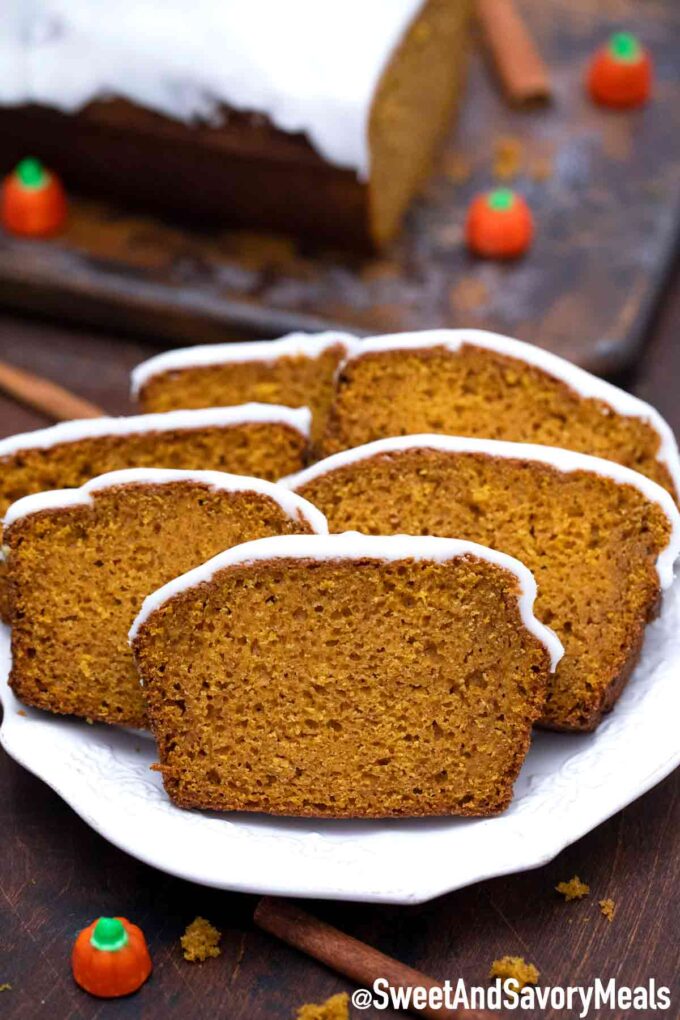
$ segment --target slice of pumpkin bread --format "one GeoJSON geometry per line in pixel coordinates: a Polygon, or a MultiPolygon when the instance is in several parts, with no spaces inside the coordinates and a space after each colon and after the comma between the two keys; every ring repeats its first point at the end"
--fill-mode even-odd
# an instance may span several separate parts
{"type": "Polygon", "coordinates": [[[680,544],[680,514],[667,491],[645,477],[618,464],[555,448],[435,435],[385,439],[327,458],[286,482],[296,491],[312,501],[327,515],[331,532],[356,529],[369,533],[402,533],[454,536],[477,541],[518,557],[533,571],[540,588],[535,612],[541,620],[555,629],[566,652],[551,682],[542,723],[559,729],[591,730],[614,704],[639,655],[646,622],[655,614],[662,588],[672,582],[672,566],[680,544]]]}
{"type": "Polygon", "coordinates": [[[168,351],[143,362],[132,372],[132,397],[139,401],[144,412],[161,412],[184,408],[198,408],[238,404],[246,400],[309,408],[312,412],[312,440],[316,443],[325,429],[334,389],[334,379],[339,363],[354,347],[356,338],[344,333],[327,332],[315,335],[295,333],[273,341],[203,345],[168,351]]]}
{"type": "Polygon", "coordinates": [[[559,357],[527,343],[477,330],[436,330],[366,339],[350,354],[339,370],[336,395],[320,451],[327,455],[385,437],[426,433],[437,433],[535,443],[571,449],[619,462],[654,479],[677,498],[680,491],[680,461],[673,433],[655,408],[559,357]]]}
{"type": "Polygon", "coordinates": [[[148,597],[130,633],[145,692],[166,791],[181,806],[320,817],[370,817],[498,813],[509,804],[515,777],[528,748],[531,726],[542,710],[548,672],[563,651],[557,637],[533,617],[534,579],[518,561],[475,544],[435,538],[369,537],[350,533],[337,536],[298,536],[252,542],[222,554],[148,597]]]}
{"type": "Polygon", "coordinates": [[[12,689],[23,702],[55,712],[72,714],[95,720],[139,726],[145,725],[145,706],[126,635],[148,592],[219,551],[251,538],[325,530],[325,518],[305,501],[277,485],[257,479],[214,472],[133,469],[100,476],[81,488],[42,493],[24,498],[11,506],[5,519],[12,626],[12,689]]]}
{"type": "Polygon", "coordinates": [[[45,429],[0,439],[0,513],[4,514],[10,503],[31,493],[66,487],[77,487],[96,475],[130,467],[162,467],[191,470],[221,470],[273,480],[304,466],[310,427],[309,410],[251,403],[239,406],[114,418],[105,417],[65,422],[45,429]]]}
{"type": "MultiPolygon", "coordinates": [[[[53,489],[79,486],[94,476],[130,467],[162,467],[176,469],[219,470],[274,480],[287,473],[298,470],[307,462],[310,422],[310,410],[252,403],[234,407],[193,410],[115,418],[106,417],[61,423],[50,428],[13,436],[0,441],[0,514],[4,514],[11,503],[27,495],[53,489]]],[[[8,613],[5,563],[0,561],[0,616],[7,621],[8,613]]]]}

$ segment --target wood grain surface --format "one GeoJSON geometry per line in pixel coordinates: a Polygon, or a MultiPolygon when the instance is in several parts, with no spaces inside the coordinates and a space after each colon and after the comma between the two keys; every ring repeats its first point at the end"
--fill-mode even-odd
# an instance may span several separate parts
{"type": "MultiPolygon", "coordinates": [[[[489,328],[536,342],[597,370],[618,370],[635,356],[669,268],[680,222],[680,85],[676,58],[680,41],[680,4],[667,0],[517,0],[550,68],[555,100],[548,108],[509,110],[479,49],[475,52],[460,121],[425,192],[410,212],[403,237],[380,258],[362,260],[278,238],[246,233],[191,231],[85,200],[75,201],[68,231],[60,239],[43,244],[0,237],[0,300],[111,328],[155,332],[172,341],[227,340],[244,331],[272,337],[293,329],[340,325],[371,332],[467,325],[489,328]],[[583,74],[590,55],[614,28],[634,28],[654,54],[658,81],[653,102],[640,112],[618,113],[596,108],[584,95],[583,74]],[[527,257],[513,266],[482,262],[468,256],[461,241],[466,208],[473,194],[501,182],[514,185],[528,198],[537,219],[537,240],[527,257]]],[[[0,171],[17,158],[7,135],[0,150],[0,171]]]]}
{"type": "MultiPolygon", "coordinates": [[[[9,982],[12,990],[0,993],[0,1016],[6,1020],[191,1020],[294,1020],[297,1006],[352,988],[347,981],[252,926],[255,897],[213,891],[166,876],[119,852],[94,833],[51,790],[0,752],[0,983],[9,982]],[[116,1002],[96,1002],[72,984],[68,960],[74,933],[99,914],[123,914],[144,927],[156,967],[151,980],[137,996],[116,1002]],[[223,956],[200,965],[185,963],[178,942],[184,926],[200,913],[223,930],[223,956]]],[[[439,980],[463,978],[470,984],[484,983],[491,961],[506,954],[521,955],[539,967],[543,984],[576,984],[613,976],[626,985],[644,984],[652,977],[673,989],[674,1001],[668,1019],[680,1016],[678,889],[680,882],[680,773],[676,773],[548,864],[535,871],[488,881],[415,908],[306,902],[304,909],[439,980]],[[567,905],[554,891],[555,884],[576,874],[592,886],[589,899],[567,905]],[[612,897],[619,908],[611,925],[599,912],[598,899],[612,897]]],[[[127,411],[127,372],[136,362],[159,349],[158,345],[37,324],[0,315],[0,358],[46,375],[113,413],[127,411]]],[[[679,431],[680,343],[680,287],[676,287],[653,331],[642,364],[622,382],[657,406],[679,431]]],[[[0,435],[45,424],[34,413],[0,396],[0,435]]],[[[354,1011],[352,1020],[396,1017],[389,1011],[354,1011]]],[[[541,1019],[559,1020],[567,1014],[546,1012],[541,1019]]],[[[606,1010],[601,1017],[621,1017],[606,1010]]]]}

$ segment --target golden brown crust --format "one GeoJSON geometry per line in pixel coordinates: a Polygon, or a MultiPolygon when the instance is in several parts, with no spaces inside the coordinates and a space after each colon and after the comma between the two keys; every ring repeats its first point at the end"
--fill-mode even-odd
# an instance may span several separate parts
{"type": "Polygon", "coordinates": [[[647,617],[633,622],[628,653],[625,663],[620,670],[610,681],[603,692],[600,704],[593,707],[591,711],[570,722],[555,715],[546,713],[537,723],[541,728],[558,732],[593,732],[599,725],[605,716],[611,712],[626,686],[639,660],[644,641],[646,625],[654,620],[660,611],[662,600],[661,592],[658,591],[655,599],[650,602],[647,617]]]}

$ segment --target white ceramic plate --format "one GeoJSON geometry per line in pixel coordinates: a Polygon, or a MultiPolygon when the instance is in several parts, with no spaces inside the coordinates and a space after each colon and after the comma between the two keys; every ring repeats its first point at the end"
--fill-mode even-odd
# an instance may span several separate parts
{"type": "Polygon", "coordinates": [[[576,736],[538,732],[517,783],[514,803],[503,816],[482,820],[431,820],[355,822],[271,819],[264,816],[216,814],[176,809],[165,796],[159,776],[148,769],[155,758],[154,745],[147,736],[61,718],[20,706],[6,684],[10,647],[6,627],[0,634],[0,694],[5,711],[0,740],[10,755],[57,791],[89,825],[119,848],[164,871],[208,886],[250,892],[398,903],[420,902],[479,880],[539,866],[660,781],[680,762],[680,579],[666,595],[662,616],[649,628],[641,662],[616,709],[595,734],[576,736]]]}

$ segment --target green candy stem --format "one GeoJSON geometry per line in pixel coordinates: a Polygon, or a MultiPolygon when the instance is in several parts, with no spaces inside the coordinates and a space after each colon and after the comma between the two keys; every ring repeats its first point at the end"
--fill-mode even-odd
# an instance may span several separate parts
{"type": "Polygon", "coordinates": [[[636,37],[632,33],[626,32],[617,32],[612,35],[609,42],[609,49],[612,56],[618,61],[628,63],[635,63],[640,59],[641,49],[640,45],[636,37]]]}
{"type": "Polygon", "coordinates": [[[507,211],[513,207],[515,200],[515,196],[512,190],[505,188],[501,188],[489,193],[488,198],[488,204],[491,209],[497,211],[507,211]]]}
{"type": "Polygon", "coordinates": [[[90,939],[91,946],[99,950],[113,952],[123,948],[128,942],[128,935],[121,921],[115,918],[101,917],[97,922],[90,939]]]}
{"type": "Polygon", "coordinates": [[[48,175],[40,161],[34,158],[26,158],[21,161],[16,168],[15,172],[17,177],[23,186],[27,188],[37,189],[43,187],[47,181],[48,175]]]}

